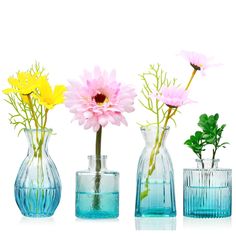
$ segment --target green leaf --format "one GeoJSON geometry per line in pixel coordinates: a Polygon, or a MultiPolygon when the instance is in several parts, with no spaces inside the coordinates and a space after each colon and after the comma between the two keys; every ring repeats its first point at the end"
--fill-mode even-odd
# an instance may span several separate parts
{"type": "Polygon", "coordinates": [[[199,118],[200,121],[205,123],[208,119],[208,116],[206,114],[202,114],[199,118]]]}
{"type": "Polygon", "coordinates": [[[191,139],[190,141],[189,139],[185,141],[184,144],[187,145],[191,145],[192,144],[191,139]]]}
{"type": "Polygon", "coordinates": [[[196,131],[195,134],[196,139],[199,141],[202,137],[203,133],[200,131],[196,131]]]}
{"type": "Polygon", "coordinates": [[[214,116],[215,121],[217,122],[219,118],[219,114],[217,112],[214,116]]]}

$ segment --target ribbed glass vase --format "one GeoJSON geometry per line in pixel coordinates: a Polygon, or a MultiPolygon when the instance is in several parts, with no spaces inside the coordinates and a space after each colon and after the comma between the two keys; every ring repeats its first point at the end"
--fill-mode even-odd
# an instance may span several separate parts
{"type": "Polygon", "coordinates": [[[201,160],[197,160],[197,169],[184,169],[183,178],[183,194],[184,216],[190,217],[201,218],[216,218],[227,217],[231,216],[232,200],[232,169],[222,169],[218,168],[218,164],[219,160],[205,159],[201,160]]]}
{"type": "Polygon", "coordinates": [[[15,182],[15,199],[18,206],[21,212],[24,216],[33,217],[48,217],[52,215],[56,209],[60,201],[61,193],[61,185],[60,178],[58,172],[54,163],[50,157],[48,151],[48,141],[51,134],[53,130],[25,130],[29,145],[27,155],[20,168],[15,182]]]}
{"type": "Polygon", "coordinates": [[[156,126],[150,126],[148,127],[142,127],[141,131],[145,141],[145,145],[138,163],[137,176],[136,198],[135,215],[137,217],[171,217],[176,216],[175,196],[174,179],[174,172],[171,159],[169,154],[166,148],[166,139],[169,128],[161,129],[159,133],[156,126]],[[156,139],[161,137],[162,131],[164,135],[158,153],[151,157],[151,155],[156,139]],[[153,158],[153,163],[152,168],[150,168],[150,158],[153,158]],[[154,169],[150,176],[149,174],[150,169],[154,169]]]}
{"type": "Polygon", "coordinates": [[[105,156],[98,157],[94,156],[89,156],[89,166],[88,170],[84,171],[80,171],[76,172],[76,209],[75,213],[77,217],[82,218],[90,218],[94,219],[103,218],[117,218],[119,215],[119,172],[109,171],[106,167],[106,161],[107,157],[105,156]]]}

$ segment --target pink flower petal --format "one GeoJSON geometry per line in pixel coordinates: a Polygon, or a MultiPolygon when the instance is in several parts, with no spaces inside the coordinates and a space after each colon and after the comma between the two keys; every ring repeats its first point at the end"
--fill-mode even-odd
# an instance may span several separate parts
{"type": "Polygon", "coordinates": [[[82,84],[77,81],[71,81],[65,94],[65,105],[69,108],[70,112],[75,113],[74,119],[78,120],[80,125],[84,125],[85,129],[93,128],[96,133],[100,126],[100,125],[105,126],[109,123],[117,125],[123,124],[127,125],[127,122],[124,117],[122,113],[129,112],[133,112],[134,110],[133,103],[134,105],[134,99],[136,95],[135,91],[130,85],[126,85],[116,82],[116,74],[114,70],[110,74],[105,71],[102,71],[99,67],[95,67],[93,73],[85,71],[81,77],[82,79],[82,84]],[[101,96],[98,100],[97,94],[105,96],[105,99],[100,104],[101,96]]]}
{"type": "Polygon", "coordinates": [[[189,103],[190,100],[188,98],[188,92],[184,89],[173,86],[171,87],[163,87],[161,90],[160,94],[157,95],[157,99],[161,101],[167,105],[170,106],[175,107],[179,107],[185,104],[189,103]]]}

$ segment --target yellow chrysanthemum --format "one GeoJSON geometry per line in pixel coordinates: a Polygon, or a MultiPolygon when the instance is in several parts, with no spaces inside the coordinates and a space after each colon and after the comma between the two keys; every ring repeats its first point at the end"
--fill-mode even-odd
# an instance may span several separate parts
{"type": "Polygon", "coordinates": [[[64,92],[66,91],[66,87],[62,85],[59,85],[55,86],[54,91],[52,89],[47,79],[42,77],[42,78],[39,79],[39,83],[38,88],[39,92],[40,93],[35,96],[38,100],[40,104],[45,106],[47,109],[51,109],[54,108],[55,105],[60,104],[64,102],[64,92]]]}
{"type": "Polygon", "coordinates": [[[26,95],[30,94],[35,90],[38,85],[38,79],[36,75],[37,74],[32,74],[29,72],[18,72],[17,74],[17,78],[11,77],[8,80],[9,84],[13,87],[3,90],[3,93],[7,94],[10,93],[18,93],[22,95],[26,95]]]}

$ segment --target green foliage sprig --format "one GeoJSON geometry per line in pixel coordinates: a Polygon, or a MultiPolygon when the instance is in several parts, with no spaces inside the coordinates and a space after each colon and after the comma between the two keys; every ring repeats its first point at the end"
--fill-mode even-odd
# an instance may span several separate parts
{"type": "MultiPolygon", "coordinates": [[[[155,92],[156,93],[160,93],[160,92],[163,86],[164,87],[176,86],[177,79],[168,79],[167,76],[167,72],[166,72],[161,68],[160,64],[156,64],[158,65],[150,65],[148,71],[140,75],[140,79],[141,79],[143,83],[143,87],[141,91],[142,96],[139,100],[140,104],[154,115],[155,119],[156,120],[149,121],[147,120],[145,124],[138,124],[143,127],[147,127],[153,125],[157,125],[158,134],[159,134],[159,130],[163,125],[168,112],[168,107],[162,102],[155,98],[152,98],[155,92]]],[[[176,124],[172,116],[171,120],[176,124]]]]}
{"type": "MultiPolygon", "coordinates": [[[[35,125],[34,122],[35,122],[32,115],[32,111],[30,108],[28,99],[26,95],[23,95],[19,93],[10,93],[6,94],[7,98],[4,100],[12,106],[13,110],[9,115],[9,121],[14,127],[15,128],[19,127],[18,134],[18,135],[25,129],[35,129],[35,125]]],[[[36,99],[32,96],[32,105],[33,111],[39,127],[38,128],[42,129],[43,127],[45,116],[45,110],[43,109],[43,105],[39,104],[36,99]]],[[[35,75],[38,79],[42,76],[47,76],[47,75],[44,68],[40,66],[40,64],[36,62],[28,71],[31,75],[35,75]]]]}
{"type": "Polygon", "coordinates": [[[199,118],[198,126],[201,128],[201,131],[196,131],[194,135],[191,135],[189,139],[185,141],[185,143],[184,144],[191,148],[194,153],[198,156],[198,158],[202,160],[202,153],[206,150],[206,146],[211,145],[213,146],[212,153],[212,157],[213,161],[215,159],[217,150],[222,147],[224,148],[227,146],[224,146],[230,143],[226,142],[221,143],[222,134],[226,125],[224,124],[219,126],[218,123],[219,118],[219,114],[212,115],[208,116],[207,114],[202,114],[199,118]]]}

